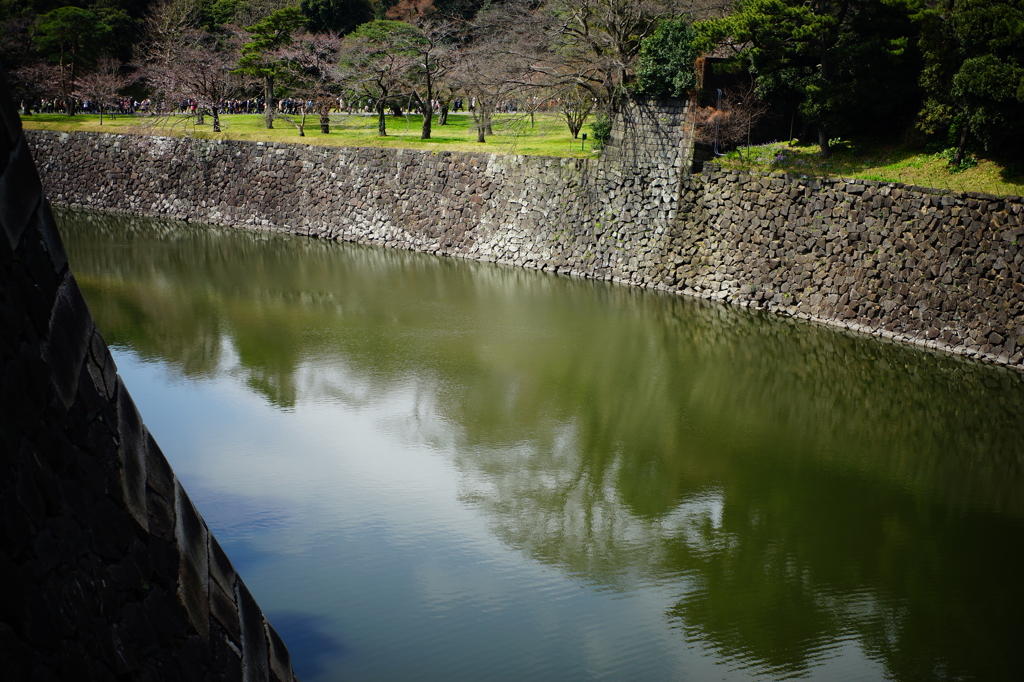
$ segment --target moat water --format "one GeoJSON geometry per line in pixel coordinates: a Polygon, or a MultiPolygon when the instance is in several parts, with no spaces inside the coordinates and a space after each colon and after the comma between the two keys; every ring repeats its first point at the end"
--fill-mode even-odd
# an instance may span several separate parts
{"type": "Polygon", "coordinates": [[[1024,375],[731,307],[615,285],[425,255],[187,224],[66,212],[59,216],[72,267],[141,413],[191,497],[289,649],[302,682],[337,680],[726,680],[803,678],[829,680],[1010,680],[1024,673],[1024,375]]]}

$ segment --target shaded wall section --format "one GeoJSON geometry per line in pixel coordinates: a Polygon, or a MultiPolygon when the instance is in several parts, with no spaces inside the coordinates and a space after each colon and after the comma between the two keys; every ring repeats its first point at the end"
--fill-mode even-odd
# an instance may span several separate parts
{"type": "Polygon", "coordinates": [[[5,81],[0,74],[0,316],[0,506],[0,668],[9,680],[101,680],[124,679],[294,681],[287,651],[182,488],[135,408],[73,277],[5,81]]]}

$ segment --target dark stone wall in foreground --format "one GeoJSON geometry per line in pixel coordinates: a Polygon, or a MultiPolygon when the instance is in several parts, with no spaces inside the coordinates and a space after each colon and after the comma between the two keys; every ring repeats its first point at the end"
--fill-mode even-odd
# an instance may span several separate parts
{"type": "Polygon", "coordinates": [[[231,680],[292,682],[294,678],[287,651],[182,488],[144,424],[120,378],[72,274],[4,79],[0,77],[0,359],[0,676],[6,680],[231,680]]]}

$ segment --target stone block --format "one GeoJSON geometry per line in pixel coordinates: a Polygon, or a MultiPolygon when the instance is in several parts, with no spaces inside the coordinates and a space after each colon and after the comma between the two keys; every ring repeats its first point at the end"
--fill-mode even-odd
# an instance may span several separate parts
{"type": "Polygon", "coordinates": [[[243,682],[269,682],[270,678],[268,643],[264,626],[264,619],[259,607],[240,578],[236,583],[236,601],[238,606],[241,629],[242,651],[242,676],[243,682]]]}
{"type": "Polygon", "coordinates": [[[216,580],[210,580],[210,610],[213,617],[223,628],[226,634],[236,646],[241,646],[241,626],[238,607],[235,601],[235,590],[225,591],[216,580]]]}
{"type": "Polygon", "coordinates": [[[159,537],[169,542],[173,542],[175,535],[176,518],[174,510],[173,495],[169,500],[151,489],[147,489],[147,510],[149,518],[149,531],[152,536],[159,537]]]}
{"type": "Polygon", "coordinates": [[[146,497],[146,438],[147,434],[137,409],[124,385],[118,376],[117,391],[117,412],[119,443],[118,454],[119,476],[124,503],[138,524],[148,532],[149,524],[146,497]]]}
{"type": "Polygon", "coordinates": [[[40,236],[44,247],[51,261],[54,273],[62,274],[67,266],[67,256],[60,235],[53,218],[49,202],[44,198],[41,203],[39,209],[36,213],[36,220],[35,229],[40,236]]]}
{"type": "Polygon", "coordinates": [[[116,395],[117,376],[116,371],[116,366],[110,353],[100,334],[94,330],[90,343],[92,363],[96,371],[94,378],[97,388],[109,401],[113,401],[116,395]]]}
{"type": "Polygon", "coordinates": [[[219,544],[215,537],[211,533],[210,538],[210,573],[211,579],[218,583],[224,591],[230,594],[234,594],[236,575],[234,568],[226,554],[219,544]]]}
{"type": "Polygon", "coordinates": [[[209,633],[209,562],[208,553],[209,533],[205,523],[192,504],[179,482],[175,478],[175,511],[176,515],[175,538],[179,555],[179,563],[177,593],[178,598],[187,611],[191,625],[200,636],[207,637],[209,633]]]}
{"type": "Polygon", "coordinates": [[[74,401],[82,366],[94,326],[90,313],[75,280],[69,273],[63,280],[57,292],[56,299],[51,310],[48,335],[42,354],[51,370],[54,387],[58,397],[65,409],[69,408],[74,401]]]}
{"type": "Polygon", "coordinates": [[[175,478],[170,466],[157,443],[148,430],[143,427],[144,431],[146,478],[146,485],[168,501],[173,501],[175,497],[175,478]]]}
{"type": "Polygon", "coordinates": [[[19,136],[14,144],[7,163],[0,175],[0,219],[12,250],[17,250],[22,236],[34,215],[42,198],[42,189],[29,148],[23,136],[19,136]]]}
{"type": "Polygon", "coordinates": [[[269,666],[272,677],[277,682],[292,682],[294,677],[292,670],[289,653],[284,643],[271,625],[264,618],[264,623],[267,637],[269,658],[269,666]]]}

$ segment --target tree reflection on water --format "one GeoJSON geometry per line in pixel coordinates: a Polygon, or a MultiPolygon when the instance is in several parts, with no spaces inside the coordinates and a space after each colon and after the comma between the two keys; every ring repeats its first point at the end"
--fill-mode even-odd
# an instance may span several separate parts
{"type": "Polygon", "coordinates": [[[375,402],[414,375],[422,389],[416,411],[434,418],[412,420],[408,439],[452,441],[461,481],[460,500],[485,514],[495,536],[529,556],[614,591],[650,586],[674,591],[666,623],[740,667],[777,678],[801,676],[854,641],[894,679],[1010,679],[1024,667],[1020,648],[1024,591],[1018,576],[1024,555],[1024,379],[1018,374],[743,310],[623,287],[401,252],[122,217],[63,214],[64,233],[78,279],[108,343],[174,364],[187,377],[201,377],[229,371],[273,404],[289,411],[305,401],[375,402]],[[325,357],[339,362],[370,389],[356,393],[309,368],[325,357]]]}

